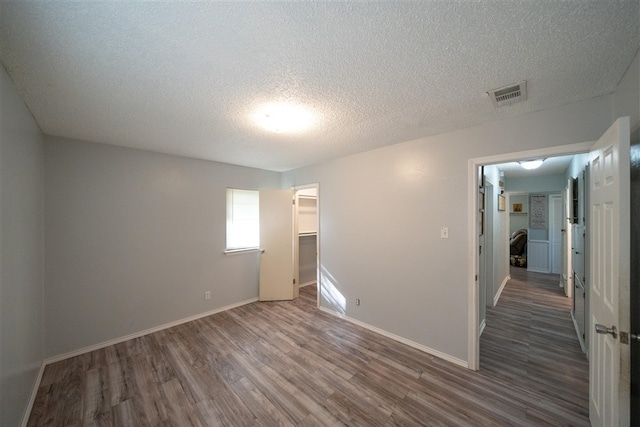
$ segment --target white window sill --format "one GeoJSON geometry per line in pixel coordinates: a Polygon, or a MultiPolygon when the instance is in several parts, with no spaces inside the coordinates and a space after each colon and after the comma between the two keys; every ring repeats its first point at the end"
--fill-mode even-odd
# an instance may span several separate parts
{"type": "Polygon", "coordinates": [[[224,252],[225,255],[234,255],[246,253],[251,253],[260,251],[260,248],[256,247],[252,247],[254,248],[246,248],[230,249],[226,249],[224,252]]]}

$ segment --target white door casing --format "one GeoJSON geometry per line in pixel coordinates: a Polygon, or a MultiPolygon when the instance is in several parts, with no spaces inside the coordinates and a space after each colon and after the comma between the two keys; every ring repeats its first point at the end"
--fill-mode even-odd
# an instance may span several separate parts
{"type": "Polygon", "coordinates": [[[478,279],[479,295],[478,317],[479,336],[486,325],[486,285],[486,261],[485,238],[485,227],[486,221],[485,214],[486,204],[485,189],[483,186],[478,193],[478,230],[479,234],[478,239],[478,279]]]}
{"type": "Polygon", "coordinates": [[[589,380],[590,386],[590,418],[592,426],[608,426],[629,425],[630,371],[629,358],[630,346],[620,342],[620,331],[629,331],[629,268],[630,258],[629,247],[630,225],[629,221],[630,157],[629,144],[630,134],[629,117],[619,119],[607,130],[590,151],[589,209],[588,222],[590,241],[590,281],[587,285],[590,291],[590,318],[588,329],[590,336],[589,354],[590,364],[589,380]],[[617,336],[595,332],[596,324],[609,328],[616,328],[617,336]]]}
{"type": "Polygon", "coordinates": [[[549,235],[550,245],[550,269],[552,274],[562,274],[562,255],[563,221],[563,210],[562,195],[550,195],[550,226],[549,235]]]}
{"type": "MultiPolygon", "coordinates": [[[[592,142],[581,142],[572,144],[535,149],[511,153],[507,153],[469,159],[467,163],[467,197],[469,209],[467,217],[467,248],[468,270],[467,285],[468,295],[467,308],[468,315],[467,319],[468,331],[467,341],[468,345],[468,367],[472,370],[478,370],[480,363],[478,316],[479,298],[478,275],[478,217],[477,213],[478,205],[478,186],[480,182],[479,172],[482,165],[505,163],[536,157],[546,157],[561,156],[587,152],[593,146],[592,142]]],[[[508,232],[503,240],[508,254],[508,232]]]]}
{"type": "MultiPolygon", "coordinates": [[[[486,307],[492,307],[494,299],[495,285],[494,247],[494,215],[497,210],[497,197],[494,192],[494,186],[486,179],[485,184],[485,236],[484,240],[485,268],[485,293],[486,291],[485,303],[486,307]]],[[[485,322],[486,324],[486,308],[485,309],[485,322]]]]}
{"type": "Polygon", "coordinates": [[[573,287],[571,257],[571,246],[572,238],[570,218],[571,190],[571,180],[569,180],[564,192],[563,228],[564,230],[562,242],[562,252],[563,266],[562,271],[563,281],[565,285],[565,295],[571,298],[573,295],[573,287]]]}
{"type": "Polygon", "coordinates": [[[260,226],[260,244],[261,248],[259,282],[259,301],[288,300],[294,299],[294,206],[293,201],[294,194],[293,190],[261,190],[259,204],[260,226]]]}

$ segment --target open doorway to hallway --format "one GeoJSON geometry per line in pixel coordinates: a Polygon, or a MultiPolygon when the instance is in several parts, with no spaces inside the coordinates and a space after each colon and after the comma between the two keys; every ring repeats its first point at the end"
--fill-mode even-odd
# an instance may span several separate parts
{"type": "MultiPolygon", "coordinates": [[[[486,264],[487,257],[478,256],[480,280],[478,313],[480,317],[479,369],[508,383],[515,384],[536,396],[535,400],[554,409],[556,420],[564,420],[567,424],[578,425],[589,423],[589,364],[573,321],[574,299],[571,292],[573,272],[571,265],[566,265],[567,256],[563,252],[575,247],[570,240],[570,203],[565,200],[571,180],[583,171],[588,159],[586,155],[580,153],[545,158],[539,169],[525,169],[520,161],[483,166],[485,187],[495,183],[496,193],[505,198],[501,207],[498,198],[485,200],[484,215],[485,221],[494,221],[481,228],[494,230],[493,261],[491,265],[486,264]]],[[[523,400],[523,406],[529,412],[533,401],[523,400]]],[[[579,212],[584,225],[583,209],[579,212]]]]}
{"type": "MultiPolygon", "coordinates": [[[[578,153],[560,156],[545,156],[541,166],[536,169],[523,168],[524,161],[517,161],[483,165],[481,169],[483,174],[481,193],[491,196],[479,199],[479,244],[478,255],[479,290],[478,323],[481,331],[484,326],[486,309],[496,305],[509,277],[509,267],[519,267],[531,272],[558,274],[558,283],[567,297],[572,297],[573,284],[572,279],[573,275],[571,250],[576,249],[571,237],[572,226],[569,219],[571,194],[570,190],[571,182],[583,172],[587,159],[586,155],[578,153]]],[[[581,205],[580,212],[576,211],[576,217],[580,217],[580,229],[576,235],[584,235],[585,216],[581,205]]],[[[583,257],[575,266],[585,266],[583,257]]],[[[579,251],[584,258],[584,250],[580,246],[579,251]]],[[[580,201],[585,200],[581,193],[580,201]]]]}
{"type": "MultiPolygon", "coordinates": [[[[578,215],[578,224],[582,220],[586,236],[582,252],[589,252],[584,258],[584,274],[588,274],[585,281],[587,320],[587,343],[589,354],[589,413],[591,424],[627,424],[629,420],[629,370],[630,366],[629,325],[630,302],[629,297],[629,236],[630,232],[629,215],[629,176],[630,166],[629,145],[630,133],[628,116],[616,120],[606,132],[595,142],[519,153],[523,156],[548,157],[552,154],[570,154],[570,147],[588,145],[589,156],[588,167],[585,171],[582,197],[583,209],[578,215]]],[[[477,281],[478,259],[477,255],[472,258],[471,268],[476,274],[474,281],[470,276],[470,339],[470,367],[478,370],[480,359],[479,336],[477,327],[478,297],[477,281]]],[[[474,212],[478,207],[474,194],[478,182],[475,178],[480,165],[496,164],[516,158],[516,154],[469,160],[469,200],[474,212]]],[[[540,199],[530,196],[530,206],[529,231],[547,223],[548,206],[541,194],[540,199]]],[[[470,248],[475,249],[478,243],[476,226],[470,213],[470,248]]],[[[580,278],[573,259],[572,274],[576,280],[580,278]]],[[[567,214],[567,221],[574,216],[575,211],[567,214]]]]}

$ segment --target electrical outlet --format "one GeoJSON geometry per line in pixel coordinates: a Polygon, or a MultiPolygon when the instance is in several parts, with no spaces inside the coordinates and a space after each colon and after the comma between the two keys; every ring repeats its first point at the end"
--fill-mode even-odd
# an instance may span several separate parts
{"type": "Polygon", "coordinates": [[[205,300],[210,300],[211,296],[211,292],[210,291],[206,291],[204,297],[205,300]]]}
{"type": "Polygon", "coordinates": [[[360,300],[358,297],[356,300],[356,306],[360,306],[360,300]]]}

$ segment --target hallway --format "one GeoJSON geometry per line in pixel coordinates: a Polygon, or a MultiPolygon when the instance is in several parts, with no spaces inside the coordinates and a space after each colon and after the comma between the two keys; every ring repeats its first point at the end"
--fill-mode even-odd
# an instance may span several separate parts
{"type": "Polygon", "coordinates": [[[528,422],[579,425],[589,425],[588,412],[588,390],[589,372],[586,355],[582,353],[570,315],[571,299],[566,297],[558,285],[559,279],[558,275],[527,272],[525,268],[511,267],[511,279],[507,284],[496,307],[487,309],[487,325],[480,340],[480,373],[505,383],[504,393],[525,407],[528,422]]]}

